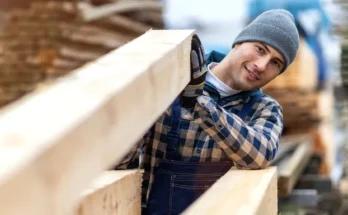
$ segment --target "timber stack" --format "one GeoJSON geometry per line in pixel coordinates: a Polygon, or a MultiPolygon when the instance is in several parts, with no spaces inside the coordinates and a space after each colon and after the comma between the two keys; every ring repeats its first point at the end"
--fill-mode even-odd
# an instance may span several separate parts
{"type": "Polygon", "coordinates": [[[98,6],[80,1],[33,1],[28,8],[18,8],[9,10],[3,22],[3,26],[0,37],[0,107],[18,99],[29,92],[39,88],[83,65],[123,45],[151,29],[163,29],[162,6],[158,1],[122,1],[110,2],[104,0],[98,2],[98,6]]]}
{"type": "Polygon", "coordinates": [[[332,17],[333,19],[334,33],[340,40],[341,51],[339,73],[340,71],[340,83],[335,88],[335,93],[338,99],[336,104],[338,107],[337,116],[338,114],[338,127],[342,134],[339,143],[340,144],[338,148],[340,154],[339,154],[342,159],[340,159],[343,171],[342,172],[342,177],[339,183],[339,189],[342,194],[344,203],[341,210],[341,214],[348,214],[348,169],[348,134],[347,130],[348,126],[348,41],[347,14],[348,10],[346,1],[341,1],[335,0],[332,2],[336,5],[338,13],[333,14],[332,17]]]}
{"type": "Polygon", "coordinates": [[[294,61],[283,74],[278,77],[263,88],[263,91],[276,99],[283,108],[284,124],[283,136],[309,134],[313,137],[313,150],[316,155],[320,155],[323,159],[319,170],[322,175],[329,175],[334,164],[335,156],[335,150],[333,144],[333,127],[332,123],[333,117],[333,93],[326,89],[319,89],[318,84],[318,72],[316,56],[304,39],[301,39],[299,50],[294,61]]]}

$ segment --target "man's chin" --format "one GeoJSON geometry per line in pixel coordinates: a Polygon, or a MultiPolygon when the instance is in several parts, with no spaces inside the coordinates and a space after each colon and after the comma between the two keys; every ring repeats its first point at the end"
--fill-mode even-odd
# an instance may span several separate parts
{"type": "Polygon", "coordinates": [[[247,81],[245,82],[244,82],[240,88],[240,90],[244,91],[248,91],[258,89],[259,87],[258,85],[251,83],[247,81]]]}

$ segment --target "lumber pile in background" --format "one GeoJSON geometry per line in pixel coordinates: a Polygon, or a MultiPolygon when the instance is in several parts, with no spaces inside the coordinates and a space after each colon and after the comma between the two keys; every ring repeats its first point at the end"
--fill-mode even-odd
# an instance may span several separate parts
{"type": "MultiPolygon", "coordinates": [[[[28,8],[10,10],[6,16],[3,25],[3,29],[0,33],[0,107],[5,105],[36,89],[42,85],[48,83],[93,60],[121,46],[151,29],[163,29],[162,6],[158,1],[132,1],[113,2],[113,7],[117,12],[92,20],[86,21],[80,16],[86,10],[90,15],[95,6],[90,5],[86,2],[62,1],[32,2],[28,8]]],[[[100,1],[99,7],[109,7],[109,3],[100,1]]]]}
{"type": "MultiPolygon", "coordinates": [[[[342,85],[345,87],[347,87],[348,85],[348,42],[346,41],[345,41],[341,43],[341,59],[340,72],[342,81],[342,85]]],[[[347,34],[348,32],[344,32],[347,34]]]]}
{"type": "Polygon", "coordinates": [[[278,170],[278,196],[287,196],[291,194],[296,184],[298,179],[304,171],[311,157],[312,153],[312,142],[311,138],[303,138],[303,140],[294,138],[294,141],[289,143],[283,143],[279,149],[279,153],[287,147],[294,151],[292,152],[289,151],[284,153],[284,154],[275,164],[278,170]]]}
{"type": "Polygon", "coordinates": [[[315,155],[312,148],[313,139],[310,134],[302,134],[300,135],[288,135],[282,138],[279,147],[278,152],[274,160],[272,160],[271,165],[277,167],[278,177],[278,204],[279,212],[286,214],[329,214],[339,209],[340,201],[340,196],[337,190],[334,186],[334,180],[332,180],[330,176],[323,176],[318,172],[321,158],[315,155]]]}
{"type": "Polygon", "coordinates": [[[285,72],[272,81],[262,89],[263,91],[276,99],[283,108],[284,124],[283,136],[298,134],[311,134],[314,140],[313,147],[314,152],[324,157],[324,161],[320,169],[322,174],[330,174],[335,161],[335,148],[333,142],[333,128],[334,104],[333,94],[330,90],[324,89],[318,89],[317,82],[317,61],[315,55],[311,49],[302,38],[298,53],[294,61],[285,72]]]}

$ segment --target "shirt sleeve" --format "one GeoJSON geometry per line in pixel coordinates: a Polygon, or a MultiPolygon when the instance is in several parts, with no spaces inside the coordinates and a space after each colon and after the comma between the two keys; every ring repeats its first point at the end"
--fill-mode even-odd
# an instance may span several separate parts
{"type": "Polygon", "coordinates": [[[154,128],[151,128],[132,148],[130,151],[115,168],[117,170],[123,170],[137,168],[139,167],[139,162],[140,156],[142,153],[142,151],[141,151],[145,144],[147,144],[149,141],[151,133],[153,129],[154,128]]]}
{"type": "Polygon", "coordinates": [[[249,123],[244,122],[235,114],[227,112],[224,108],[220,106],[210,97],[203,95],[197,98],[197,104],[195,107],[195,120],[205,132],[207,132],[210,136],[224,151],[231,160],[233,160],[238,168],[251,169],[259,169],[267,167],[276,154],[280,137],[283,127],[283,118],[281,106],[275,101],[270,98],[268,99],[264,99],[258,106],[249,123]]]}

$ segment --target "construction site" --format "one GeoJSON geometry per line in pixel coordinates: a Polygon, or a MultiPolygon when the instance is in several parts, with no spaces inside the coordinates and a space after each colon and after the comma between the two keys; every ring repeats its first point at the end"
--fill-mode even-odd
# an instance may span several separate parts
{"type": "MultiPolygon", "coordinates": [[[[164,214],[144,212],[142,189],[144,169],[141,165],[121,169],[117,167],[149,130],[167,110],[192,80],[192,39],[196,34],[200,37],[206,53],[215,50],[228,54],[235,36],[264,11],[281,8],[291,12],[299,32],[299,47],[295,58],[285,71],[261,88],[262,92],[274,98],[282,108],[282,129],[275,155],[264,168],[231,168],[215,181],[186,208],[179,214],[196,215],[209,214],[270,215],[348,215],[348,44],[347,40],[348,0],[308,0],[307,5],[303,6],[305,0],[279,5],[279,1],[230,1],[234,9],[226,9],[229,1],[155,0],[13,0],[0,1],[0,215],[127,215],[164,214]]],[[[192,154],[200,157],[208,156],[201,148],[194,148],[192,154]]],[[[155,126],[155,136],[162,135],[155,126]]],[[[137,149],[140,155],[147,149],[137,149]]],[[[159,151],[150,152],[158,156],[159,151]]],[[[177,214],[169,210],[167,214],[177,214]]]]}

